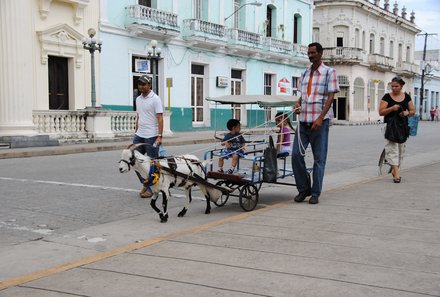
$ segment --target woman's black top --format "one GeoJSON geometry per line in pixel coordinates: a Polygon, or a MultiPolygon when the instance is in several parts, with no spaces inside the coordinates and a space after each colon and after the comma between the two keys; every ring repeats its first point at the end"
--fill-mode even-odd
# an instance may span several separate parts
{"type": "Polygon", "coordinates": [[[412,100],[409,94],[405,93],[405,97],[403,101],[401,102],[397,102],[393,100],[389,93],[388,93],[384,95],[382,99],[383,100],[387,102],[387,108],[388,108],[395,105],[399,105],[403,108],[401,110],[397,111],[393,111],[390,113],[384,116],[384,122],[387,123],[387,120],[397,114],[398,114],[403,111],[409,110],[409,102],[412,100]]]}

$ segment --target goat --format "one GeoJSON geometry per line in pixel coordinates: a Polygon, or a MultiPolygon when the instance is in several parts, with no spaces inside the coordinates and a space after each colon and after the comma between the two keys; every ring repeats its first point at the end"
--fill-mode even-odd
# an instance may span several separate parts
{"type": "Polygon", "coordinates": [[[119,163],[119,170],[121,174],[130,171],[131,167],[148,181],[154,180],[149,184],[153,194],[150,206],[158,213],[162,223],[167,222],[168,218],[167,207],[167,203],[168,199],[171,195],[169,190],[173,187],[184,187],[187,201],[183,209],[179,212],[178,217],[184,217],[192,200],[190,189],[194,186],[198,185],[205,197],[207,202],[205,214],[209,214],[211,209],[210,200],[216,201],[223,193],[219,190],[194,181],[198,178],[205,179],[205,174],[204,167],[207,165],[203,163],[195,156],[191,155],[186,155],[154,160],[136,150],[137,147],[144,144],[133,144],[122,151],[119,163]],[[156,201],[160,192],[162,195],[162,212],[156,205],[156,201]],[[177,172],[182,174],[173,174],[173,172],[177,172]],[[152,168],[155,172],[149,172],[152,168]],[[151,178],[153,174],[156,179],[151,178]]]}

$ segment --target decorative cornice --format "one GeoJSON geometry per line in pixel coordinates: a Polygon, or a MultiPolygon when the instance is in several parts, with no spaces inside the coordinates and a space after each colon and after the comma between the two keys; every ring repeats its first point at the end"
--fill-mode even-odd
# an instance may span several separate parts
{"type": "Polygon", "coordinates": [[[39,0],[39,10],[41,19],[45,20],[50,12],[50,8],[53,1],[58,1],[67,3],[71,4],[75,11],[74,10],[74,15],[73,17],[75,25],[79,25],[81,22],[83,18],[84,13],[84,9],[89,5],[90,0],[39,0]]]}

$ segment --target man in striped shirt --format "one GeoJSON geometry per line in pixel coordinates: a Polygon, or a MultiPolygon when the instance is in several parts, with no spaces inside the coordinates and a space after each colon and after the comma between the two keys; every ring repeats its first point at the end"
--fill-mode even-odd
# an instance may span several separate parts
{"type": "Polygon", "coordinates": [[[328,147],[329,119],[333,117],[332,103],[335,95],[339,90],[336,73],[334,69],[327,66],[322,63],[323,48],[320,43],[311,43],[308,47],[308,55],[309,59],[312,64],[301,76],[301,98],[296,104],[296,112],[299,116],[300,121],[293,145],[292,154],[292,167],[295,177],[297,189],[299,193],[293,200],[297,202],[302,202],[310,195],[309,204],[318,204],[322,188],[328,147]],[[312,180],[309,179],[304,159],[305,151],[310,143],[314,159],[313,172],[313,176],[312,180]]]}

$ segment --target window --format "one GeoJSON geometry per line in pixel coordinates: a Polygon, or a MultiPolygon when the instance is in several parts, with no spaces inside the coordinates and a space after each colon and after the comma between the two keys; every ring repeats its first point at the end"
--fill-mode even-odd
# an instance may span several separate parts
{"type": "Polygon", "coordinates": [[[152,4],[151,2],[153,1],[149,0],[138,0],[138,4],[144,6],[151,7],[149,8],[153,7],[150,5],[152,4]]]}
{"type": "Polygon", "coordinates": [[[362,49],[365,50],[366,50],[366,36],[365,31],[363,31],[362,36],[362,49]]]}
{"type": "Polygon", "coordinates": [[[385,55],[385,41],[384,37],[381,37],[380,40],[380,53],[381,55],[385,55]]]}
{"type": "Polygon", "coordinates": [[[234,16],[234,28],[237,28],[237,30],[240,26],[240,13],[239,9],[241,5],[241,1],[239,0],[234,0],[234,6],[233,10],[234,12],[237,11],[234,16]]]}
{"type": "Polygon", "coordinates": [[[378,102],[382,99],[385,94],[385,83],[382,81],[380,81],[378,85],[378,96],[377,100],[378,102]]]}
{"type": "Polygon", "coordinates": [[[342,75],[338,75],[337,77],[339,86],[349,86],[349,81],[347,76],[342,75]]]}
{"type": "Polygon", "coordinates": [[[374,54],[375,50],[375,38],[374,34],[370,34],[369,47],[369,52],[370,54],[374,54]]]}
{"type": "Polygon", "coordinates": [[[300,15],[299,14],[295,14],[294,17],[294,28],[293,43],[296,44],[301,43],[301,19],[302,19],[300,15]]]}
{"type": "Polygon", "coordinates": [[[272,12],[273,11],[271,7],[267,6],[266,19],[266,37],[271,37],[272,35],[272,29],[273,25],[272,12]]]}
{"type": "Polygon", "coordinates": [[[202,0],[193,0],[194,2],[194,18],[200,20],[202,19],[202,0]]]}
{"type": "MultiPolygon", "coordinates": [[[[242,71],[240,70],[231,70],[231,95],[241,95],[242,89],[242,71]]],[[[241,120],[241,105],[239,104],[232,104],[232,117],[235,119],[241,120]]]]}
{"type": "Polygon", "coordinates": [[[402,62],[403,56],[403,49],[402,44],[399,44],[398,47],[398,61],[396,62],[400,63],[402,62]]]}
{"type": "Polygon", "coordinates": [[[344,35],[343,32],[337,32],[336,42],[336,46],[339,47],[343,47],[343,39],[344,35]]]}
{"type": "Polygon", "coordinates": [[[355,48],[360,48],[360,30],[356,28],[355,31],[355,48]]]}
{"type": "Polygon", "coordinates": [[[364,110],[364,92],[365,87],[364,82],[362,78],[359,77],[355,79],[354,84],[354,89],[353,110],[357,111],[361,111],[364,110]]]}
{"type": "Polygon", "coordinates": [[[191,97],[192,119],[193,123],[203,123],[203,112],[204,108],[203,104],[204,92],[203,93],[204,85],[204,65],[191,65],[191,97]]]}
{"type": "Polygon", "coordinates": [[[390,41],[389,56],[390,58],[394,58],[394,42],[392,41],[390,41]]]}
{"type": "Polygon", "coordinates": [[[313,31],[312,42],[319,42],[319,28],[313,28],[313,31]]]}
{"type": "Polygon", "coordinates": [[[411,50],[410,46],[407,46],[406,49],[406,62],[410,62],[411,58],[410,59],[411,54],[411,50]]]}
{"type": "MultiPolygon", "coordinates": [[[[271,74],[264,74],[264,95],[272,95],[272,83],[273,75],[271,74]]],[[[271,121],[271,108],[267,107],[265,107],[265,121],[267,122],[271,121]]]]}

